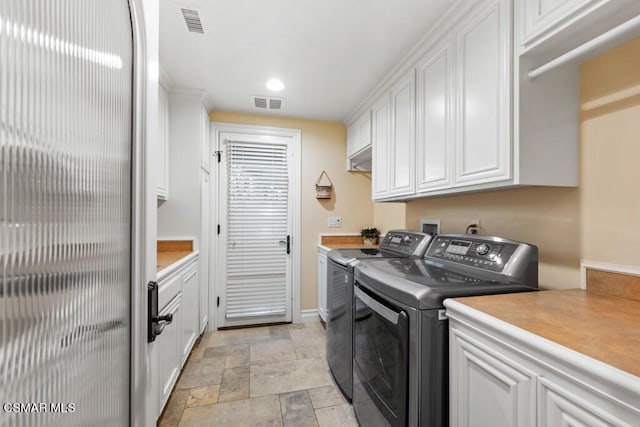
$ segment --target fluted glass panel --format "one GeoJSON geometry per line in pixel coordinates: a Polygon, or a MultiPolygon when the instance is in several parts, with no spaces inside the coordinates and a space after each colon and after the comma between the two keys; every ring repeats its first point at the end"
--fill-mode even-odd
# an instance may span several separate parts
{"type": "Polygon", "coordinates": [[[131,176],[132,126],[132,36],[130,14],[127,0],[0,0],[0,389],[0,426],[74,426],[127,425],[129,412],[131,176]]]}

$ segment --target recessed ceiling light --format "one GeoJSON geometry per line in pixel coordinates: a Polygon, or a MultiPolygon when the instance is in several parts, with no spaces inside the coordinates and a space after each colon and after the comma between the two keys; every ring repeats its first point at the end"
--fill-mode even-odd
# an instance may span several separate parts
{"type": "Polygon", "coordinates": [[[278,79],[271,79],[266,83],[266,87],[271,90],[276,91],[280,91],[284,89],[284,84],[278,79]]]}

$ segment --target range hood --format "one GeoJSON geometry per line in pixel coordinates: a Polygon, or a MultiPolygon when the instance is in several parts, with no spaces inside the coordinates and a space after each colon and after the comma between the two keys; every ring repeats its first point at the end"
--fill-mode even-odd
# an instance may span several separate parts
{"type": "Polygon", "coordinates": [[[370,144],[369,146],[362,150],[357,152],[347,159],[347,169],[354,171],[372,171],[372,148],[370,144]]]}

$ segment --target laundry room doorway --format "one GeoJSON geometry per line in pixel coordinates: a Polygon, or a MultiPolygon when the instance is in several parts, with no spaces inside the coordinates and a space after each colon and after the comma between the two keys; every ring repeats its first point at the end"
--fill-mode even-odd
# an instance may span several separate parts
{"type": "Polygon", "coordinates": [[[292,321],[294,312],[299,312],[299,280],[295,279],[299,263],[300,198],[299,193],[299,130],[223,124],[213,124],[212,138],[219,158],[216,201],[217,223],[212,228],[216,247],[215,266],[216,274],[214,298],[217,310],[217,327],[228,327],[292,321]]]}

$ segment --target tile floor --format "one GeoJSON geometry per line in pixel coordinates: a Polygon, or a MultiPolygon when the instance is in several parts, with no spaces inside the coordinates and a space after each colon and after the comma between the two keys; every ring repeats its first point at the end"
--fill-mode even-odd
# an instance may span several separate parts
{"type": "Polygon", "coordinates": [[[158,423],[160,427],[222,426],[226,427],[247,426],[328,426],[358,426],[353,410],[336,387],[329,372],[325,350],[325,333],[320,323],[279,325],[220,331],[204,334],[195,346],[158,423]]]}

